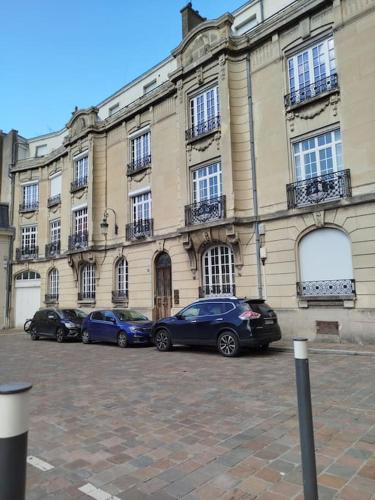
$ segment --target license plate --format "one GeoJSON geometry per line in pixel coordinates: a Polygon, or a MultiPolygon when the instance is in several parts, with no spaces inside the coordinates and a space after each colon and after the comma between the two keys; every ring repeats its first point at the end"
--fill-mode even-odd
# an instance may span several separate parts
{"type": "Polygon", "coordinates": [[[268,325],[273,324],[273,320],[271,319],[266,319],[264,322],[265,325],[268,325]]]}

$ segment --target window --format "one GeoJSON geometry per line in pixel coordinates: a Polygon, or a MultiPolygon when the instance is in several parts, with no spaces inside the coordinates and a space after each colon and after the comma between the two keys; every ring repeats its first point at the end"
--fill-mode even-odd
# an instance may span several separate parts
{"type": "Polygon", "coordinates": [[[333,38],[329,38],[293,56],[288,59],[288,71],[290,98],[288,105],[300,102],[310,98],[332,88],[337,88],[337,79],[332,77],[336,74],[336,68],[334,42],[333,38]]]}
{"type": "Polygon", "coordinates": [[[248,31],[252,28],[256,26],[258,23],[256,14],[254,14],[249,17],[245,19],[235,26],[234,29],[236,35],[240,35],[248,31]]]}
{"type": "Polygon", "coordinates": [[[50,222],[50,242],[52,243],[56,243],[60,241],[61,226],[61,222],[60,219],[56,219],[56,220],[50,222]]]}
{"type": "Polygon", "coordinates": [[[200,168],[193,171],[193,202],[195,203],[214,198],[218,198],[222,193],[222,180],[221,163],[216,163],[211,165],[200,168]]]}
{"type": "Polygon", "coordinates": [[[151,157],[150,131],[145,133],[131,140],[131,161],[134,166],[142,165],[146,162],[150,163],[151,157]]]}
{"type": "Polygon", "coordinates": [[[79,298],[80,300],[89,299],[95,299],[96,289],[96,270],[94,264],[86,264],[81,271],[81,292],[79,298]]]}
{"type": "Polygon", "coordinates": [[[47,144],[42,145],[36,146],[36,150],[35,155],[37,157],[41,157],[47,154],[47,144]]]}
{"type": "Polygon", "coordinates": [[[293,144],[294,161],[296,178],[298,180],[310,179],[319,176],[328,174],[339,171],[343,169],[342,150],[341,136],[340,129],[337,129],[293,144]]]}
{"type": "Polygon", "coordinates": [[[102,312],[98,311],[96,311],[91,314],[91,320],[102,321],[103,319],[103,317],[102,312]]]}
{"type": "Polygon", "coordinates": [[[38,183],[34,183],[32,184],[24,185],[23,188],[23,208],[26,209],[34,209],[38,208],[38,198],[39,200],[38,191],[38,183]]]}
{"type": "Polygon", "coordinates": [[[25,271],[23,272],[22,272],[16,276],[16,280],[31,280],[40,279],[40,274],[36,272],[30,271],[25,271]]]}
{"type": "Polygon", "coordinates": [[[80,181],[80,179],[83,183],[87,183],[88,171],[88,155],[86,155],[74,160],[74,178],[76,181],[80,181]]]}
{"type": "Polygon", "coordinates": [[[87,207],[83,207],[85,208],[78,209],[74,211],[74,233],[77,235],[81,235],[87,233],[88,221],[87,211],[87,207]]]}
{"type": "Polygon", "coordinates": [[[126,259],[122,258],[118,262],[116,266],[116,291],[119,296],[126,297],[128,296],[128,264],[126,259]]]}
{"type": "Polygon", "coordinates": [[[111,116],[117,112],[120,108],[120,107],[119,103],[117,103],[115,104],[109,108],[109,116],[111,116]]]}
{"type": "Polygon", "coordinates": [[[234,283],[234,266],[233,251],[228,247],[223,245],[212,247],[207,250],[203,256],[203,290],[205,295],[233,295],[235,290],[234,283]]]}
{"type": "Polygon", "coordinates": [[[151,192],[147,192],[142,194],[132,197],[132,212],[133,222],[138,222],[151,219],[151,192]]]}
{"type": "Polygon", "coordinates": [[[61,185],[62,175],[60,174],[56,175],[55,175],[50,178],[50,197],[60,196],[61,194],[61,185]]]}
{"type": "Polygon", "coordinates": [[[28,251],[27,250],[35,251],[37,240],[37,226],[26,226],[21,228],[21,244],[22,250],[28,251]]]}
{"type": "Polygon", "coordinates": [[[48,295],[52,298],[56,299],[58,298],[59,290],[59,274],[58,270],[54,268],[49,272],[48,277],[48,295]]]}
{"type": "Polygon", "coordinates": [[[190,139],[196,136],[198,136],[215,129],[220,126],[219,114],[220,115],[219,107],[218,86],[215,86],[198,95],[191,99],[190,104],[190,115],[192,128],[187,135],[187,139],[190,139]]]}
{"type": "Polygon", "coordinates": [[[150,82],[144,85],[143,88],[143,93],[146,94],[157,87],[157,80],[155,79],[150,82]]]}

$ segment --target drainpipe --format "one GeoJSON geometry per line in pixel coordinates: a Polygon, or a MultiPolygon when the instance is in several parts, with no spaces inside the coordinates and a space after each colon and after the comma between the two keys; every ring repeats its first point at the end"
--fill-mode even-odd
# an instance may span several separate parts
{"type": "Polygon", "coordinates": [[[251,69],[251,61],[249,52],[246,56],[247,76],[248,105],[249,125],[250,153],[251,158],[252,178],[253,207],[255,220],[256,252],[257,278],[258,298],[263,298],[262,273],[260,253],[259,217],[257,187],[256,166],[255,144],[254,137],[254,126],[253,107],[252,92],[251,69]]]}
{"type": "Polygon", "coordinates": [[[261,22],[265,21],[264,20],[264,0],[260,0],[261,17],[261,22]]]}

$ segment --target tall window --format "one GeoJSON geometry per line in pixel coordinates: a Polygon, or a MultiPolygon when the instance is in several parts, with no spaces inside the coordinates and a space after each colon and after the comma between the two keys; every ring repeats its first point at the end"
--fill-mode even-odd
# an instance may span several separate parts
{"type": "Polygon", "coordinates": [[[149,163],[151,159],[151,136],[150,131],[138,136],[131,140],[131,159],[132,163],[136,166],[141,163],[143,164],[148,162],[149,163]]]}
{"type": "Polygon", "coordinates": [[[78,235],[81,235],[87,232],[88,222],[87,211],[87,207],[85,207],[74,211],[74,233],[78,235]]]}
{"type": "Polygon", "coordinates": [[[81,299],[94,299],[96,292],[96,272],[95,265],[91,264],[85,264],[81,271],[81,299]]]}
{"type": "Polygon", "coordinates": [[[221,163],[216,163],[211,165],[200,168],[193,171],[193,201],[194,203],[212,199],[221,196],[222,192],[222,180],[221,163]]]}
{"type": "Polygon", "coordinates": [[[38,192],[38,183],[32,183],[34,184],[30,184],[23,186],[23,207],[26,209],[31,209],[38,208],[39,195],[38,192]]]}
{"type": "Polygon", "coordinates": [[[50,178],[50,196],[51,198],[62,195],[61,194],[61,186],[62,174],[57,174],[59,175],[55,175],[50,178]]]}
{"type": "Polygon", "coordinates": [[[220,111],[219,107],[218,86],[215,86],[198,95],[191,99],[190,104],[190,111],[192,130],[192,136],[196,136],[214,129],[219,126],[219,119],[220,111]]]}
{"type": "Polygon", "coordinates": [[[87,182],[88,172],[88,155],[85,155],[74,160],[74,179],[77,181],[87,182]]]}
{"type": "Polygon", "coordinates": [[[133,222],[138,222],[151,219],[151,192],[148,192],[132,197],[132,212],[133,222]]]}
{"type": "Polygon", "coordinates": [[[228,247],[223,245],[212,247],[207,250],[203,256],[203,287],[205,295],[234,295],[235,291],[234,280],[234,264],[233,251],[228,247]]]}
{"type": "Polygon", "coordinates": [[[336,74],[336,68],[334,42],[333,38],[329,38],[314,45],[289,58],[288,63],[289,89],[294,99],[291,104],[310,98],[330,88],[336,87],[336,81],[332,79],[327,83],[326,78],[336,74]]]}
{"type": "Polygon", "coordinates": [[[60,241],[61,231],[61,223],[60,219],[56,219],[56,220],[50,222],[50,242],[52,243],[56,243],[60,241]]]}
{"type": "Polygon", "coordinates": [[[295,171],[297,180],[301,180],[310,179],[319,176],[343,170],[342,148],[340,128],[293,144],[293,148],[295,171]]]}
{"type": "Polygon", "coordinates": [[[116,291],[119,296],[124,297],[128,297],[128,264],[126,258],[121,258],[123,259],[119,260],[116,266],[116,291]]]}
{"type": "Polygon", "coordinates": [[[48,277],[48,294],[50,299],[58,299],[59,291],[59,274],[58,270],[55,268],[49,272],[48,277]]]}
{"type": "Polygon", "coordinates": [[[21,228],[21,243],[22,251],[26,251],[29,250],[33,252],[34,252],[36,247],[37,241],[37,226],[26,226],[21,228]]]}

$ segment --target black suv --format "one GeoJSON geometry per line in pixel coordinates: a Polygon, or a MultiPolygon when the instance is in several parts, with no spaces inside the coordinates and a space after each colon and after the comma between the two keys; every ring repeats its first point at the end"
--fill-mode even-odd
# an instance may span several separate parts
{"type": "Polygon", "coordinates": [[[81,338],[81,324],[86,315],[81,309],[62,309],[50,308],[48,309],[41,309],[35,313],[28,330],[32,340],[38,340],[40,336],[53,337],[59,342],[63,342],[66,338],[81,338]]]}
{"type": "Polygon", "coordinates": [[[242,299],[235,297],[221,297],[201,299],[187,306],[174,316],[156,321],[153,330],[153,341],[159,351],[168,351],[174,344],[216,346],[218,350],[223,356],[232,357],[237,355],[241,347],[259,347],[266,350],[271,342],[281,340],[281,332],[275,312],[261,299],[242,299]]]}

